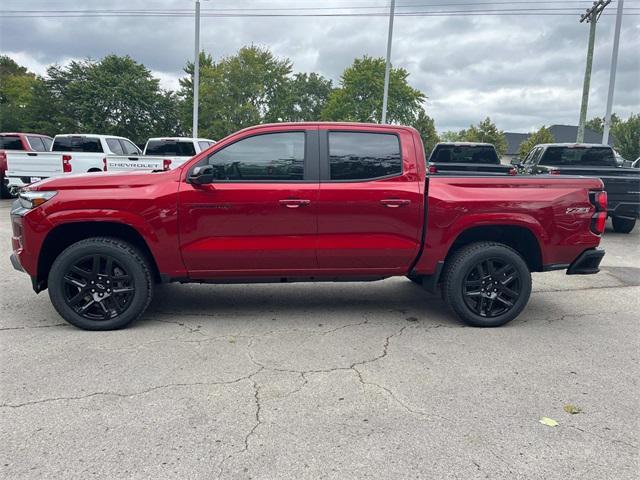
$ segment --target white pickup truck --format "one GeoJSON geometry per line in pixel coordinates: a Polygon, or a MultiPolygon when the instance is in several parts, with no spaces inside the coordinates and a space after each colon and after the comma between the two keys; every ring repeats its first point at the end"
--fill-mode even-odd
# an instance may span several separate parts
{"type": "Polygon", "coordinates": [[[165,170],[179,166],[197,154],[205,150],[217,142],[213,140],[204,138],[176,137],[160,137],[156,138],[150,138],[147,142],[142,156],[129,156],[107,157],[107,171],[152,170],[165,170]]]}
{"type": "Polygon", "coordinates": [[[11,191],[44,178],[56,177],[66,174],[107,171],[107,158],[124,154],[137,155],[141,153],[140,149],[128,139],[123,137],[91,134],[82,135],[78,134],[55,135],[49,152],[8,152],[6,156],[8,185],[11,191]]]}

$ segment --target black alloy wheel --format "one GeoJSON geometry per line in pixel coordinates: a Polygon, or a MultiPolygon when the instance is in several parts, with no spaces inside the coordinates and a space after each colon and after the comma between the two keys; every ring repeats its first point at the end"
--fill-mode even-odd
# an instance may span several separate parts
{"type": "Polygon", "coordinates": [[[520,296],[521,288],[520,275],[514,265],[504,259],[490,258],[479,262],[470,269],[464,281],[463,288],[464,301],[471,311],[482,317],[491,318],[499,317],[513,308],[520,296]]]}
{"type": "Polygon", "coordinates": [[[131,277],[123,265],[111,256],[103,254],[92,254],[84,257],[70,266],[64,276],[64,299],[67,305],[82,317],[89,320],[100,321],[112,319],[124,313],[130,306],[135,293],[135,286],[131,277]]]}
{"type": "Polygon", "coordinates": [[[86,330],[112,330],[125,327],[140,317],[145,311],[153,296],[154,284],[150,260],[138,247],[120,239],[109,237],[91,237],[72,244],[57,256],[50,269],[47,281],[50,299],[58,313],[66,320],[73,325],[86,330]]]}
{"type": "Polygon", "coordinates": [[[528,265],[520,253],[507,245],[496,242],[487,241],[474,243],[461,247],[446,261],[441,285],[443,299],[462,321],[475,327],[495,327],[503,325],[517,317],[525,308],[531,293],[531,273],[528,265]]]}

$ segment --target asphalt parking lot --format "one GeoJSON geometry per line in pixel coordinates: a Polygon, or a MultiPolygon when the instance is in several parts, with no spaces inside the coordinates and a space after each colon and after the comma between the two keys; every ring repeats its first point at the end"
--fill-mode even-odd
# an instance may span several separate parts
{"type": "Polygon", "coordinates": [[[162,285],[145,316],[128,330],[101,333],[81,331],[64,323],[51,306],[46,292],[35,296],[27,276],[13,270],[8,260],[10,249],[9,201],[0,202],[0,424],[2,431],[1,478],[67,478],[294,479],[525,478],[636,479],[639,471],[640,227],[628,236],[607,231],[602,243],[607,252],[600,275],[569,277],[562,272],[534,274],[534,292],[526,312],[510,324],[499,329],[474,329],[458,323],[437,296],[429,296],[407,279],[392,279],[376,283],[259,285],[162,285]],[[541,416],[557,420],[556,428],[539,423],[541,416]],[[563,408],[570,403],[582,412],[570,415],[563,408]]]}

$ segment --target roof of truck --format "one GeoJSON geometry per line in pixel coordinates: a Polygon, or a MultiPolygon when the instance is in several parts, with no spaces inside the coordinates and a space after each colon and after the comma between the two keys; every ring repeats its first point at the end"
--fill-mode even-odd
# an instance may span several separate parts
{"type": "Polygon", "coordinates": [[[155,137],[147,139],[147,142],[152,141],[182,141],[187,142],[196,141],[200,141],[215,142],[215,140],[204,138],[182,137],[155,137]]]}
{"type": "Polygon", "coordinates": [[[85,137],[102,139],[113,138],[123,139],[131,141],[129,138],[124,137],[115,135],[93,134],[92,133],[86,134],[75,133],[73,134],[60,134],[55,136],[54,138],[77,137],[85,137]]]}
{"type": "Polygon", "coordinates": [[[589,143],[548,143],[544,144],[539,144],[535,147],[563,147],[586,148],[590,148],[594,147],[603,148],[613,148],[610,146],[605,144],[589,143]]]}
{"type": "Polygon", "coordinates": [[[435,146],[441,145],[462,146],[484,146],[495,147],[494,145],[490,143],[480,142],[440,142],[435,146]]]}

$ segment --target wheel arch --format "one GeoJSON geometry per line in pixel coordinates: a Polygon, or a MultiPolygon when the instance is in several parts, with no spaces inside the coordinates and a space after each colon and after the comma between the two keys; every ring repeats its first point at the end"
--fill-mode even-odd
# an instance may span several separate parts
{"type": "Polygon", "coordinates": [[[124,223],[99,221],[80,221],[59,224],[49,232],[43,242],[38,259],[37,276],[34,282],[34,287],[38,292],[47,288],[47,281],[49,272],[54,261],[63,250],[78,241],[93,237],[106,237],[117,238],[132,244],[139,249],[149,262],[155,282],[160,282],[160,273],[154,257],[144,237],[133,227],[124,223]]]}
{"type": "Polygon", "coordinates": [[[538,239],[532,230],[524,226],[519,225],[499,224],[493,225],[483,225],[468,228],[459,233],[455,239],[451,244],[446,255],[445,262],[457,251],[461,248],[472,243],[484,241],[492,241],[504,244],[517,251],[524,259],[530,271],[543,271],[543,265],[542,250],[538,239]]]}

